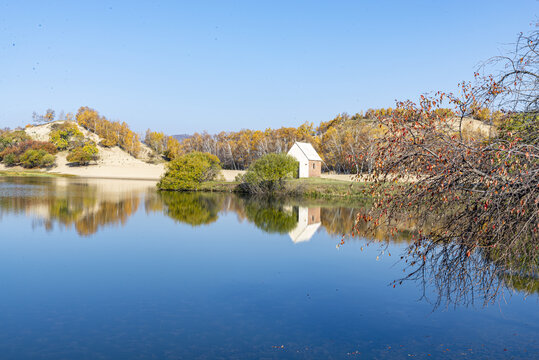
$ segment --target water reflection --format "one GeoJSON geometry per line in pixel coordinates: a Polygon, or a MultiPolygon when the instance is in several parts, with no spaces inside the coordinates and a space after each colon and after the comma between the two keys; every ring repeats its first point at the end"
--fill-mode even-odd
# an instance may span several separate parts
{"type": "Polygon", "coordinates": [[[203,196],[197,193],[160,192],[158,195],[162,205],[160,207],[158,203],[152,203],[152,210],[159,209],[163,211],[167,216],[181,223],[185,223],[194,226],[209,224],[215,222],[218,218],[218,214],[222,206],[223,198],[216,196],[203,196]]]}
{"type": "MultiPolygon", "coordinates": [[[[492,248],[479,248],[471,251],[468,246],[455,242],[450,242],[442,244],[436,244],[426,240],[412,243],[403,259],[406,265],[405,276],[393,283],[398,284],[408,281],[420,284],[423,291],[421,298],[433,303],[434,307],[467,306],[478,304],[485,306],[501,298],[509,297],[514,290],[528,294],[538,294],[539,280],[537,276],[537,267],[539,259],[527,256],[526,252],[513,253],[510,258],[500,259],[498,249],[492,248]]],[[[529,244],[531,248],[537,244],[529,244]]]]}
{"type": "Polygon", "coordinates": [[[304,203],[282,203],[273,201],[239,197],[231,194],[156,192],[152,182],[86,179],[48,178],[0,178],[0,216],[7,214],[23,214],[34,219],[34,224],[52,230],[55,225],[63,227],[74,227],[79,235],[85,236],[94,234],[109,225],[125,225],[129,218],[143,205],[146,213],[162,213],[178,222],[196,226],[206,225],[217,221],[219,214],[235,213],[239,221],[248,221],[264,232],[283,234],[288,234],[294,242],[308,241],[322,227],[327,233],[337,236],[351,233],[357,209],[341,206],[326,207],[304,203]]]}
{"type": "Polygon", "coordinates": [[[93,180],[58,178],[0,178],[0,216],[11,213],[24,214],[31,217],[35,220],[34,224],[43,226],[49,231],[53,229],[55,224],[65,227],[74,227],[80,236],[91,235],[107,225],[124,225],[127,221],[139,208],[141,198],[153,184],[149,182],[129,182],[110,180],[93,180]]]}
{"type": "Polygon", "coordinates": [[[298,220],[294,210],[281,204],[266,200],[247,199],[243,199],[242,204],[243,205],[246,217],[249,221],[255,224],[255,226],[263,231],[270,233],[274,233],[285,234],[293,230],[297,226],[298,220]]]}
{"type": "Polygon", "coordinates": [[[320,228],[324,229],[328,234],[340,237],[351,234],[358,208],[340,206],[324,207],[319,204],[297,203],[298,202],[285,203],[263,199],[258,199],[236,196],[231,194],[211,193],[189,193],[157,192],[150,190],[144,195],[144,205],[147,213],[156,212],[161,212],[178,222],[196,226],[208,224],[215,222],[220,214],[234,213],[240,222],[247,221],[263,231],[269,233],[288,234],[293,242],[302,242],[310,240],[320,228]]]}
{"type": "Polygon", "coordinates": [[[321,207],[312,207],[298,206],[300,207],[295,207],[297,215],[297,223],[294,229],[289,231],[289,235],[293,242],[296,243],[309,241],[319,228],[321,225],[321,207]]]}
{"type": "Polygon", "coordinates": [[[470,253],[468,249],[456,243],[447,244],[430,249],[418,248],[428,246],[428,242],[411,243],[412,234],[417,234],[416,225],[410,218],[400,224],[398,233],[389,234],[379,228],[375,234],[367,234],[361,227],[353,233],[356,215],[361,209],[348,206],[297,201],[281,202],[240,197],[230,194],[157,192],[152,182],[53,178],[46,179],[24,178],[0,178],[0,217],[7,214],[21,214],[33,218],[35,226],[42,226],[51,231],[55,225],[62,227],[72,227],[82,236],[89,236],[108,226],[124,226],[132,215],[142,206],[147,214],[161,213],[175,221],[193,226],[202,226],[216,222],[221,214],[235,214],[239,222],[248,221],[264,232],[288,235],[293,243],[307,242],[321,230],[339,240],[344,237],[350,240],[368,238],[371,243],[382,244],[409,243],[408,251],[401,260],[408,267],[404,278],[397,280],[396,285],[408,280],[423,284],[424,295],[433,293],[428,288],[434,288],[436,295],[434,302],[438,307],[441,303],[469,305],[479,298],[486,304],[497,298],[503,288],[513,289],[531,294],[539,292],[539,283],[536,274],[537,259],[527,258],[521,253],[501,262],[497,261],[496,249],[483,249],[470,253]],[[533,265],[532,270],[526,269],[526,264],[533,265]]]}

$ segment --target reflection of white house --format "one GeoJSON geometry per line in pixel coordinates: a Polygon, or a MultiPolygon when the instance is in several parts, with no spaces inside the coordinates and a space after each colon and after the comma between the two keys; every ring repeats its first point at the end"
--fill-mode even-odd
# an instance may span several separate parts
{"type": "Polygon", "coordinates": [[[316,151],[310,143],[295,142],[287,154],[292,156],[299,161],[299,178],[314,177],[320,177],[321,173],[321,168],[322,160],[316,151]]]}
{"type": "Polygon", "coordinates": [[[298,212],[298,221],[297,226],[288,233],[294,243],[303,242],[309,241],[316,232],[321,225],[320,218],[320,207],[312,208],[303,207],[299,207],[298,212]]]}

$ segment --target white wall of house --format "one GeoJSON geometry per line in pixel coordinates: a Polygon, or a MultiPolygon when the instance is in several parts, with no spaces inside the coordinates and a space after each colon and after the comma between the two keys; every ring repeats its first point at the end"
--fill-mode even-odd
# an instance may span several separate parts
{"type": "Polygon", "coordinates": [[[304,153],[299,147],[297,144],[294,144],[289,151],[288,154],[295,158],[299,163],[299,177],[301,178],[305,178],[309,177],[309,161],[305,154],[304,153]]]}

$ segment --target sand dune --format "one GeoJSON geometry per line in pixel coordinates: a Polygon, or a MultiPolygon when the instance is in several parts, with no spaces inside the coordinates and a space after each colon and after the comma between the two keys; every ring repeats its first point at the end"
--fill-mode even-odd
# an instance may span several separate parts
{"type": "MultiPolygon", "coordinates": [[[[145,161],[152,152],[146,145],[141,144],[141,151],[138,158],[132,156],[118,147],[107,148],[98,146],[100,159],[95,164],[91,164],[87,166],[70,166],[66,160],[67,152],[61,152],[57,154],[55,167],[43,171],[69,175],[73,175],[88,178],[134,179],[158,180],[165,171],[165,164],[151,164],[145,161]]],[[[44,141],[48,141],[53,123],[43,125],[35,126],[25,129],[26,133],[35,140],[44,141]]],[[[102,140],[98,135],[94,134],[79,126],[79,130],[83,133],[85,137],[98,143],[102,140]]],[[[0,165],[0,169],[6,169],[5,167],[0,165]]]]}

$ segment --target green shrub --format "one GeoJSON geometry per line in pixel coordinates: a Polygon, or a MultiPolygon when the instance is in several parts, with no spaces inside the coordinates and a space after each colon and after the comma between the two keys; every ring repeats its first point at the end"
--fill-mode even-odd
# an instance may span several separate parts
{"type": "Polygon", "coordinates": [[[195,152],[181,156],[168,163],[166,172],[157,185],[160,190],[174,190],[178,191],[187,190],[196,190],[199,184],[205,181],[213,180],[219,172],[221,168],[219,159],[215,156],[207,153],[195,152]]]}
{"type": "Polygon", "coordinates": [[[53,165],[55,161],[55,157],[44,150],[35,150],[29,149],[25,153],[21,155],[19,160],[21,165],[26,168],[49,167],[53,165]]]}
{"type": "Polygon", "coordinates": [[[298,174],[299,164],[297,160],[291,156],[286,154],[268,154],[252,163],[245,174],[239,178],[242,188],[249,193],[264,194],[270,194],[275,192],[284,191],[285,187],[285,180],[297,177],[298,174]]]}
{"type": "Polygon", "coordinates": [[[15,166],[19,161],[18,156],[12,153],[10,153],[5,156],[4,155],[3,161],[6,166],[15,166]]]}
{"type": "Polygon", "coordinates": [[[55,165],[55,156],[47,153],[48,154],[44,155],[41,161],[40,167],[51,167],[55,165]]]}
{"type": "Polygon", "coordinates": [[[77,147],[71,150],[70,151],[66,158],[68,162],[79,165],[88,165],[92,161],[97,161],[99,157],[98,154],[98,150],[94,142],[90,142],[92,143],[87,143],[82,146],[77,147]]]}
{"type": "Polygon", "coordinates": [[[62,150],[71,149],[81,145],[84,138],[82,133],[76,124],[69,122],[65,122],[63,123],[57,123],[52,126],[52,130],[49,136],[50,142],[56,146],[58,150],[62,150]]]}
{"type": "Polygon", "coordinates": [[[2,135],[0,135],[0,152],[1,152],[10,145],[10,144],[9,140],[2,135]]]}

